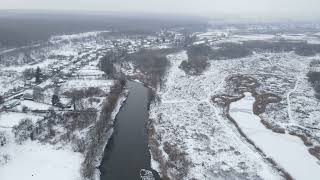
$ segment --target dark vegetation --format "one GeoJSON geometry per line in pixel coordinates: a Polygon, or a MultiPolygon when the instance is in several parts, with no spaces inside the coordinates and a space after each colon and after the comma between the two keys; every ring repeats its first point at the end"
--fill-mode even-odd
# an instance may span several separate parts
{"type": "Polygon", "coordinates": [[[155,87],[159,84],[161,85],[162,80],[167,68],[169,65],[169,61],[168,61],[166,56],[173,53],[178,51],[178,49],[143,49],[133,54],[129,54],[126,60],[128,61],[132,61],[136,66],[143,74],[145,78],[146,83],[154,87],[155,87]]]}
{"type": "Polygon", "coordinates": [[[309,152],[313,155],[318,159],[320,160],[320,146],[316,146],[314,147],[309,149],[309,152]]]}
{"type": "Polygon", "coordinates": [[[42,75],[41,70],[38,66],[35,73],[35,82],[38,83],[36,84],[41,83],[41,77],[42,75]]]}
{"type": "MultiPolygon", "coordinates": [[[[96,161],[102,152],[104,147],[103,146],[106,141],[106,132],[112,127],[112,123],[110,123],[112,120],[111,114],[114,109],[123,89],[125,85],[125,81],[119,79],[112,88],[103,107],[99,118],[95,124],[90,130],[89,134],[85,142],[90,142],[86,146],[84,153],[85,153],[85,159],[82,165],[81,173],[84,178],[89,179],[93,179],[96,170],[100,163],[96,161]]],[[[77,144],[81,144],[81,142],[77,144]]]]}
{"type": "Polygon", "coordinates": [[[180,68],[184,70],[187,74],[195,75],[199,75],[200,74],[210,65],[208,61],[211,60],[224,60],[229,59],[240,58],[248,56],[252,54],[251,50],[239,44],[231,43],[222,43],[218,45],[219,49],[213,49],[207,45],[204,44],[196,45],[189,46],[187,49],[188,59],[188,61],[183,61],[180,66],[180,68]]]}
{"type": "Polygon", "coordinates": [[[4,98],[1,94],[0,97],[0,105],[4,103],[4,98]]]}
{"type": "MultiPolygon", "coordinates": [[[[187,154],[183,152],[179,149],[177,145],[168,143],[169,142],[164,142],[164,148],[163,146],[164,152],[168,154],[168,159],[166,159],[163,153],[160,149],[160,143],[158,142],[162,141],[162,140],[161,136],[156,134],[156,130],[154,126],[153,127],[154,120],[150,120],[148,124],[148,128],[149,145],[152,155],[152,156],[159,164],[160,171],[163,177],[162,178],[163,180],[176,179],[182,179],[186,177],[188,175],[190,167],[192,166],[192,163],[188,160],[186,156],[187,154]],[[176,170],[177,172],[172,173],[172,170],[176,170]]],[[[161,115],[159,118],[161,119],[161,115]]]]}
{"type": "Polygon", "coordinates": [[[276,41],[267,41],[253,40],[251,41],[245,41],[241,43],[221,43],[217,45],[218,49],[213,49],[208,46],[204,44],[196,45],[192,45],[187,47],[188,61],[183,61],[180,66],[186,73],[196,75],[200,74],[209,66],[208,60],[225,60],[246,57],[252,55],[252,51],[263,52],[271,52],[275,53],[286,52],[294,51],[297,55],[304,56],[313,56],[320,52],[320,45],[314,44],[308,44],[307,42],[289,41],[284,40],[276,41]]]}
{"type": "MultiPolygon", "coordinates": [[[[83,163],[81,172],[83,176],[88,179],[93,179],[94,174],[97,169],[98,164],[97,159],[103,150],[103,146],[106,140],[106,133],[112,126],[111,119],[111,115],[123,90],[125,83],[125,79],[118,79],[111,89],[111,91],[107,96],[102,108],[99,118],[97,120],[97,109],[88,109],[88,111],[74,111],[66,112],[62,114],[55,111],[53,109],[49,111],[43,119],[35,123],[34,123],[29,119],[22,120],[17,126],[13,127],[13,131],[16,141],[20,144],[29,139],[54,144],[58,142],[72,142],[74,152],[79,152],[85,154],[85,159],[83,163]],[[90,127],[87,137],[79,137],[77,132],[89,127],[90,127]],[[61,132],[57,126],[64,128],[61,132]]],[[[105,93],[101,94],[101,89],[89,88],[90,89],[66,93],[77,98],[91,97],[90,98],[100,95],[106,95],[105,93]]],[[[53,102],[58,102],[58,97],[53,97],[53,102]]],[[[0,140],[4,143],[5,141],[1,139],[0,135],[0,140]]]]}
{"type": "Polygon", "coordinates": [[[21,144],[25,141],[31,137],[32,132],[34,128],[34,126],[33,122],[29,119],[23,119],[18,125],[14,126],[12,130],[15,136],[15,139],[17,143],[21,144]]]}
{"type": "Polygon", "coordinates": [[[167,163],[168,167],[177,170],[177,172],[173,178],[174,179],[181,179],[186,178],[189,172],[189,169],[192,164],[191,163],[186,157],[187,154],[183,152],[179,149],[177,145],[171,144],[167,142],[164,142],[164,148],[163,146],[164,151],[168,154],[169,160],[167,163]]]}
{"type": "Polygon", "coordinates": [[[186,62],[186,60],[181,63],[180,68],[184,70],[186,73],[191,74],[201,74],[209,65],[208,61],[210,56],[212,52],[212,49],[208,46],[203,44],[201,45],[197,45],[188,47],[187,52],[188,56],[188,60],[186,62]]]}
{"type": "Polygon", "coordinates": [[[315,95],[317,99],[320,99],[320,72],[310,72],[306,75],[308,76],[308,80],[311,84],[315,91],[315,95]]]}
{"type": "Polygon", "coordinates": [[[229,59],[242,58],[247,56],[252,55],[252,51],[250,49],[252,48],[249,48],[240,44],[234,43],[222,43],[218,45],[219,49],[215,49],[211,54],[211,59],[216,59],[220,60],[229,59]]]}
{"type": "MultiPolygon", "coordinates": [[[[318,99],[320,99],[320,72],[314,71],[312,70],[307,74],[308,80],[311,84],[314,89],[315,93],[315,97],[318,99]]],[[[320,61],[314,61],[310,63],[311,70],[312,68],[316,68],[320,69],[319,66],[320,68],[320,61]]]]}
{"type": "Polygon", "coordinates": [[[26,80],[29,80],[33,78],[34,76],[35,78],[35,72],[33,68],[27,68],[29,69],[25,69],[22,74],[23,74],[23,78],[26,80]]]}
{"type": "Polygon", "coordinates": [[[53,106],[56,106],[61,104],[60,99],[58,95],[54,94],[52,97],[51,101],[53,106]]]}
{"type": "Polygon", "coordinates": [[[7,138],[5,134],[5,133],[0,131],[0,146],[4,146],[7,142],[7,138]]]}
{"type": "Polygon", "coordinates": [[[101,70],[106,73],[109,77],[114,78],[120,74],[116,71],[114,64],[123,60],[127,58],[128,55],[126,51],[120,49],[116,51],[111,51],[106,53],[100,60],[100,61],[99,65],[101,70]]]}
{"type": "Polygon", "coordinates": [[[105,92],[99,88],[95,87],[90,87],[87,89],[79,89],[81,90],[73,89],[74,90],[64,92],[64,93],[62,94],[71,99],[71,102],[73,106],[74,110],[79,110],[83,109],[82,103],[82,99],[87,98],[96,97],[100,97],[105,95],[105,92]]]}
{"type": "Polygon", "coordinates": [[[312,56],[316,54],[316,53],[320,53],[320,45],[314,44],[309,44],[306,42],[289,41],[285,40],[275,41],[264,41],[257,40],[253,41],[245,41],[242,46],[251,49],[255,51],[264,51],[277,53],[278,52],[287,52],[294,51],[297,55],[306,56],[312,56]]]}

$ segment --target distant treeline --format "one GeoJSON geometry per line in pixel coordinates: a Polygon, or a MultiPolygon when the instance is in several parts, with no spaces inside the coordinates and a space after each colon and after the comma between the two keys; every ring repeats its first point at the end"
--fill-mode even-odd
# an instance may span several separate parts
{"type": "Polygon", "coordinates": [[[241,43],[223,43],[217,44],[215,50],[206,44],[192,45],[187,47],[188,60],[183,61],[180,66],[186,73],[195,75],[200,74],[209,66],[209,60],[225,60],[246,57],[252,55],[254,51],[257,52],[270,52],[274,53],[289,52],[294,52],[298,55],[303,56],[313,56],[320,52],[320,44],[308,44],[307,42],[285,41],[287,40],[273,41],[267,41],[253,40],[251,41],[245,41],[241,43]]]}
{"type": "Polygon", "coordinates": [[[308,44],[307,42],[289,41],[285,40],[275,41],[261,41],[259,40],[255,41],[246,41],[241,45],[252,50],[257,51],[265,51],[277,53],[280,52],[287,52],[294,51],[297,55],[306,56],[313,56],[317,53],[320,53],[320,44],[308,44]]]}
{"type": "Polygon", "coordinates": [[[206,20],[193,17],[185,17],[162,15],[152,15],[142,14],[138,15],[130,14],[119,14],[111,13],[107,14],[99,13],[63,12],[27,11],[29,12],[20,11],[16,12],[12,11],[0,11],[0,47],[10,46],[9,47],[23,46],[32,43],[45,41],[53,35],[70,34],[92,31],[106,30],[110,30],[125,34],[125,35],[136,34],[141,34],[158,32],[162,29],[174,28],[177,27],[184,27],[186,31],[204,29],[206,26],[206,20]]]}

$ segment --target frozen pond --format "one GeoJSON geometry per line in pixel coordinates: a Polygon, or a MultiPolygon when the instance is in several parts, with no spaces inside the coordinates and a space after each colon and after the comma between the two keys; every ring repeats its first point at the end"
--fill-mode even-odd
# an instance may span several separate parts
{"type": "Polygon", "coordinates": [[[246,135],[250,139],[268,156],[274,160],[283,168],[294,178],[298,180],[316,180],[320,178],[320,164],[316,158],[310,154],[309,155],[308,149],[298,137],[287,134],[281,134],[275,133],[268,129],[260,122],[260,118],[253,113],[253,104],[255,100],[251,93],[246,93],[244,98],[236,102],[231,103],[230,108],[230,114],[233,119],[237,122],[239,126],[246,135]]]}

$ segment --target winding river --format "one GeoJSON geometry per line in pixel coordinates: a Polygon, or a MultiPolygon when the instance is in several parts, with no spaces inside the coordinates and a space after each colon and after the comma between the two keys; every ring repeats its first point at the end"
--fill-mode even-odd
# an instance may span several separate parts
{"type": "Polygon", "coordinates": [[[137,180],[141,179],[140,174],[142,168],[154,173],[155,179],[159,179],[157,173],[153,171],[150,166],[150,154],[148,146],[148,138],[146,128],[146,124],[148,120],[148,113],[149,99],[151,91],[140,83],[129,81],[127,84],[130,92],[126,102],[121,109],[116,118],[115,123],[114,132],[107,146],[106,146],[100,169],[101,174],[100,179],[103,180],[137,180]]]}
{"type": "Polygon", "coordinates": [[[255,102],[255,98],[250,93],[246,93],[244,98],[236,102],[231,103],[230,108],[230,116],[236,121],[239,126],[249,139],[253,141],[257,147],[259,147],[266,155],[270,157],[274,160],[296,180],[318,180],[320,177],[320,164],[318,160],[308,152],[308,150],[300,138],[287,134],[281,134],[275,133],[268,129],[261,123],[260,118],[253,113],[253,103],[255,102]]]}

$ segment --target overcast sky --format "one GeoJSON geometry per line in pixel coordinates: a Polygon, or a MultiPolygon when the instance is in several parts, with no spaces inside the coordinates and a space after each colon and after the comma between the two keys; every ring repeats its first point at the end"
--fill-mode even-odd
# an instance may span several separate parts
{"type": "Polygon", "coordinates": [[[135,12],[168,13],[213,16],[218,14],[223,15],[232,15],[268,17],[293,17],[320,18],[320,0],[0,0],[0,9],[33,9],[56,10],[79,10],[100,11],[135,12]]]}

